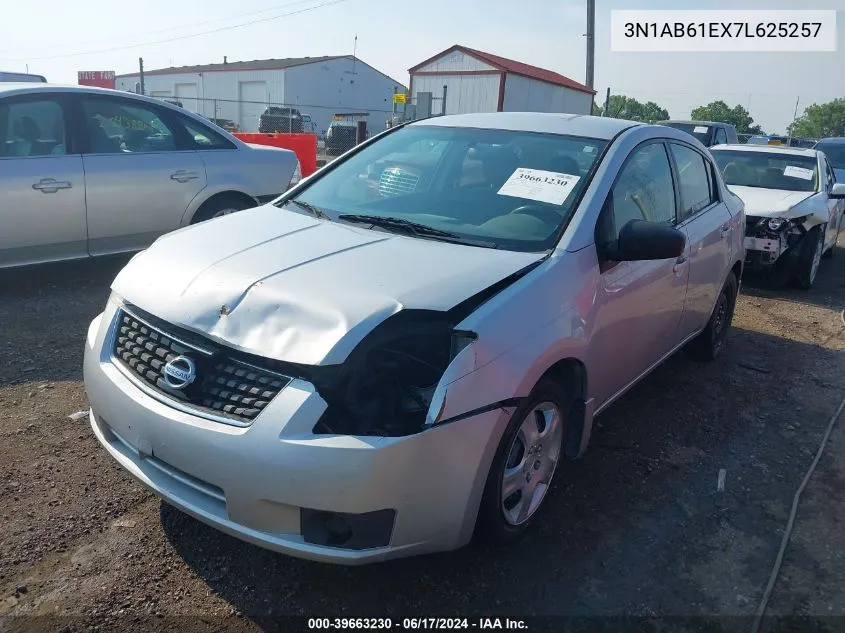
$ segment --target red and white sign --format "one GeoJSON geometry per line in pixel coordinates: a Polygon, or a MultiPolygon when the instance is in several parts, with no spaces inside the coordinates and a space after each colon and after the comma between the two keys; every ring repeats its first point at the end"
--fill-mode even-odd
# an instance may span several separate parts
{"type": "Polygon", "coordinates": [[[115,89],[115,71],[78,71],[78,84],[81,85],[115,89]]]}

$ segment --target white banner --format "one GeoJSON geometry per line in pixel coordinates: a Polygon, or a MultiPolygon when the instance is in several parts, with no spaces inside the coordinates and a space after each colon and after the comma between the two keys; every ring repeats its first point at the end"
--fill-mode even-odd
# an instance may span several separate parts
{"type": "Polygon", "coordinates": [[[616,52],[835,52],[837,48],[836,10],[611,10],[611,51],[616,52]]]}

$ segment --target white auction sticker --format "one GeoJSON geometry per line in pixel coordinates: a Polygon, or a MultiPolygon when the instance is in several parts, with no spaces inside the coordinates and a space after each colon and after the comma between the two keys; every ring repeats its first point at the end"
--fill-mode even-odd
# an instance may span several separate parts
{"type": "Polygon", "coordinates": [[[787,166],[784,170],[784,176],[803,179],[804,180],[812,180],[814,176],[814,172],[813,170],[795,166],[787,166]]]}
{"type": "Polygon", "coordinates": [[[580,179],[579,176],[568,174],[528,168],[518,168],[497,192],[500,195],[528,199],[558,205],[562,205],[565,200],[580,179]]]}
{"type": "Polygon", "coordinates": [[[695,126],[694,129],[694,133],[707,133],[709,127],[705,126],[695,126]]]}

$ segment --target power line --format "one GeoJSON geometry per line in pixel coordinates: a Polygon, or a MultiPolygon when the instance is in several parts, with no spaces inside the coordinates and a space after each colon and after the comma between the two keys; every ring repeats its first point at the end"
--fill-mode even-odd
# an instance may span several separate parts
{"type": "MultiPolygon", "coordinates": [[[[315,0],[297,0],[297,1],[274,6],[259,10],[216,18],[208,20],[186,24],[145,32],[144,35],[149,37],[165,33],[170,33],[183,30],[187,28],[194,28],[205,25],[229,21],[235,19],[242,19],[249,16],[258,15],[290,7],[309,3],[315,0]]],[[[100,40],[94,40],[104,43],[115,41],[116,37],[100,40]]],[[[0,53],[8,52],[11,49],[1,49],[0,53]]],[[[120,39],[125,40],[125,35],[120,39]]],[[[11,58],[14,62],[16,59],[11,58]]]]}
{"type": "Polygon", "coordinates": [[[72,57],[76,57],[138,48],[198,37],[253,25],[307,12],[348,1],[346,0],[333,0],[295,11],[253,20],[237,24],[201,32],[135,44],[88,51],[47,56],[20,58],[2,58],[8,61],[36,61],[72,57]]]}

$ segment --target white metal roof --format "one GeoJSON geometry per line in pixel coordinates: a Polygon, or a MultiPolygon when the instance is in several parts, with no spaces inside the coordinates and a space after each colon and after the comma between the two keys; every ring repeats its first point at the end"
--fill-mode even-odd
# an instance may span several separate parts
{"type": "Polygon", "coordinates": [[[553,113],[519,112],[493,112],[439,116],[421,120],[410,125],[456,127],[468,127],[571,135],[610,140],[625,129],[642,124],[625,120],[584,115],[553,113]]]}

